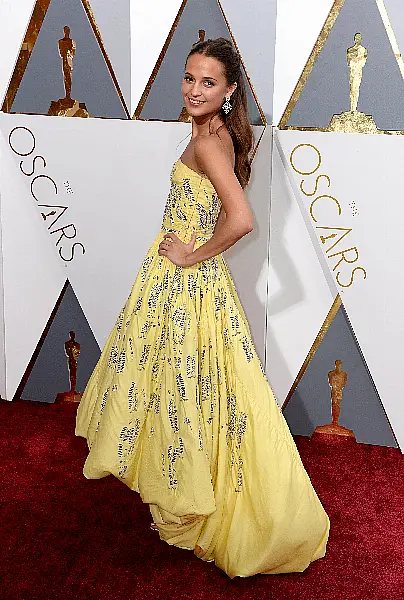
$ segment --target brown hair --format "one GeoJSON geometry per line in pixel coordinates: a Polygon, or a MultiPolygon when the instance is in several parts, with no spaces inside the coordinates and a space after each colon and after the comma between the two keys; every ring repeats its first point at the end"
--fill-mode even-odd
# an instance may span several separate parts
{"type": "Polygon", "coordinates": [[[224,38],[217,38],[199,42],[193,46],[187,58],[196,53],[215,58],[224,66],[224,72],[228,85],[237,83],[237,87],[231,96],[232,110],[226,115],[221,108],[220,115],[231,136],[234,145],[235,155],[235,173],[242,187],[245,188],[250,178],[251,168],[249,156],[253,143],[252,127],[248,121],[246,88],[241,68],[240,58],[230,41],[224,38]]]}

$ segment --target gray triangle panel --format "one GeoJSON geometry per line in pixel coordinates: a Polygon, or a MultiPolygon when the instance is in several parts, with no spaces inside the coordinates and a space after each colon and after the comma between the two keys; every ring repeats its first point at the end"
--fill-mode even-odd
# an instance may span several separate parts
{"type": "Polygon", "coordinates": [[[64,349],[64,344],[69,338],[69,333],[72,329],[76,335],[76,340],[81,346],[78,361],[76,390],[82,393],[100,355],[100,350],[90,327],[72,288],[69,283],[67,288],[41,347],[30,374],[20,395],[22,399],[53,403],[58,393],[69,391],[70,384],[67,359],[64,349]]]}
{"type": "Polygon", "coordinates": [[[128,119],[95,35],[88,19],[81,0],[51,0],[31,55],[10,112],[41,114],[47,114],[52,101],[57,101],[65,96],[62,62],[58,48],[58,42],[64,35],[63,27],[70,26],[70,36],[76,43],[77,47],[73,62],[72,89],[71,97],[85,104],[90,116],[96,117],[128,119]]]}
{"type": "MultiPolygon", "coordinates": [[[[178,119],[183,105],[183,100],[181,92],[181,83],[184,71],[185,60],[192,46],[199,38],[199,30],[203,29],[206,33],[205,39],[223,37],[230,40],[230,33],[217,0],[188,0],[177,25],[175,31],[143,107],[139,117],[143,119],[174,121],[178,119]]],[[[248,99],[248,110],[251,123],[256,124],[262,124],[260,113],[247,79],[245,79],[248,99]]]]}
{"type": "Polygon", "coordinates": [[[355,33],[362,33],[362,44],[368,51],[368,58],[363,70],[358,106],[357,110],[373,116],[377,127],[382,130],[404,130],[404,82],[389,40],[375,0],[346,0],[318,57],[288,121],[286,126],[294,126],[316,128],[326,128],[334,114],[338,114],[350,110],[349,86],[349,70],[346,57],[346,50],[353,45],[355,33]]]}
{"type": "Polygon", "coordinates": [[[397,446],[382,404],[343,308],[341,306],[285,409],[284,414],[293,434],[302,435],[311,435],[316,427],[331,422],[331,400],[328,373],[335,368],[335,360],[341,360],[343,369],[348,375],[347,383],[343,391],[339,424],[354,431],[357,442],[393,447],[397,446]]]}

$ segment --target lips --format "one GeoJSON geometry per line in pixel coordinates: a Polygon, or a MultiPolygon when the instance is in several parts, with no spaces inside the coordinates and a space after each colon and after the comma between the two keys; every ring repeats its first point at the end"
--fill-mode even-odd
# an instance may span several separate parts
{"type": "Polygon", "coordinates": [[[200,101],[194,100],[189,97],[188,96],[188,100],[192,106],[196,106],[195,107],[200,106],[205,103],[203,102],[205,101],[200,101]]]}

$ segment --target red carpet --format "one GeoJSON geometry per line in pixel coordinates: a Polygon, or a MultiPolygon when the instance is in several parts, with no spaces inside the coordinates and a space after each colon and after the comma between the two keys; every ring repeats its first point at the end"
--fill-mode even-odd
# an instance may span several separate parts
{"type": "Polygon", "coordinates": [[[88,481],[81,475],[86,452],[86,441],[73,437],[75,405],[50,405],[20,401],[9,403],[0,400],[0,541],[0,600],[46,600],[70,599],[127,600],[149,598],[214,600],[218,598],[297,600],[402,600],[404,595],[404,458],[398,450],[350,443],[330,445],[304,437],[297,440],[303,460],[321,499],[330,516],[332,529],[327,556],[313,564],[304,573],[231,580],[211,563],[203,563],[190,552],[171,547],[159,540],[157,533],[149,529],[150,517],[148,507],[142,504],[137,494],[112,477],[97,481],[88,481]]]}

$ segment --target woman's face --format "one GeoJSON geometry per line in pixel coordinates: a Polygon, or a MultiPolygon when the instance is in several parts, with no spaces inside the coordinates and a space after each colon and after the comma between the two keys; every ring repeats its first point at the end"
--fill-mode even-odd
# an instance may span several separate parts
{"type": "Polygon", "coordinates": [[[217,59],[196,53],[190,56],[187,61],[184,77],[182,84],[182,92],[185,106],[189,115],[195,118],[217,113],[220,109],[223,103],[225,96],[229,96],[236,89],[236,84],[228,85],[223,70],[223,66],[217,59]]]}

